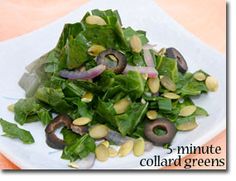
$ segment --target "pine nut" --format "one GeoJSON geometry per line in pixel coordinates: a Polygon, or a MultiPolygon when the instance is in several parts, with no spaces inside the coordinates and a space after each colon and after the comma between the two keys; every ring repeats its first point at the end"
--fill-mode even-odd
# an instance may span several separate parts
{"type": "Polygon", "coordinates": [[[96,125],[91,128],[90,127],[89,134],[90,136],[95,139],[99,139],[105,137],[108,133],[108,128],[104,125],[98,124],[96,125]]]}
{"type": "Polygon", "coordinates": [[[142,74],[143,79],[146,80],[148,79],[148,74],[146,73],[144,74],[142,74]]]}
{"type": "Polygon", "coordinates": [[[104,47],[100,45],[92,45],[88,50],[88,54],[92,56],[96,56],[100,53],[105,50],[105,47],[104,47]]]}
{"type": "Polygon", "coordinates": [[[168,92],[167,92],[163,94],[163,96],[169,99],[179,99],[180,97],[180,96],[174,93],[168,92]]]}
{"type": "Polygon", "coordinates": [[[81,101],[87,103],[91,102],[93,99],[93,94],[91,92],[87,92],[82,96],[81,101]]]}
{"type": "Polygon", "coordinates": [[[76,119],[73,121],[74,126],[75,125],[80,126],[85,125],[92,121],[91,118],[85,117],[81,117],[76,119]]]}
{"type": "Polygon", "coordinates": [[[199,81],[204,81],[206,79],[206,75],[202,72],[198,72],[193,75],[194,79],[198,80],[199,81]]]}
{"type": "Polygon", "coordinates": [[[14,104],[12,104],[7,107],[8,109],[8,111],[13,112],[14,112],[14,104]]]}
{"type": "Polygon", "coordinates": [[[181,109],[179,115],[180,116],[186,117],[191,115],[196,111],[197,107],[193,105],[188,105],[190,106],[186,106],[181,109]]]}
{"type": "Polygon", "coordinates": [[[90,16],[88,16],[85,21],[87,24],[96,25],[102,25],[100,26],[105,25],[107,24],[105,21],[105,20],[98,16],[92,15],[90,16]]]}
{"type": "Polygon", "coordinates": [[[79,169],[79,165],[78,164],[74,162],[70,162],[68,165],[69,167],[79,169]]]}
{"type": "Polygon", "coordinates": [[[109,147],[108,150],[109,153],[109,157],[116,157],[118,153],[118,151],[111,147],[109,147]]]}
{"type": "Polygon", "coordinates": [[[142,104],[146,104],[146,100],[142,98],[141,101],[142,104]]]}
{"type": "Polygon", "coordinates": [[[194,120],[180,124],[176,125],[177,130],[184,131],[189,131],[195,129],[198,125],[195,120],[194,120]]]}
{"type": "Polygon", "coordinates": [[[175,91],[176,90],[176,86],[174,82],[167,76],[162,76],[160,80],[161,83],[163,87],[164,87],[168,90],[171,91],[175,91]]]}
{"type": "Polygon", "coordinates": [[[118,101],[118,102],[114,104],[113,108],[114,108],[117,114],[121,114],[125,112],[130,104],[131,104],[131,102],[128,98],[124,98],[118,101]]]}
{"type": "Polygon", "coordinates": [[[119,151],[118,150],[118,155],[119,157],[123,157],[127,155],[131,152],[133,148],[133,144],[134,144],[132,140],[129,140],[127,141],[123,144],[121,145],[119,151]]]}
{"type": "Polygon", "coordinates": [[[108,148],[109,146],[109,142],[108,141],[104,141],[99,144],[102,144],[108,148]]]}
{"type": "Polygon", "coordinates": [[[158,92],[160,87],[160,81],[158,77],[154,78],[149,78],[148,80],[148,84],[150,91],[154,94],[158,92]]]}
{"type": "Polygon", "coordinates": [[[130,45],[132,49],[132,51],[136,53],[140,53],[142,49],[142,43],[140,39],[137,35],[133,35],[130,40],[130,45]]]}
{"type": "Polygon", "coordinates": [[[133,149],[134,155],[138,157],[139,156],[143,155],[145,147],[145,143],[143,138],[139,138],[135,140],[134,143],[133,149]]]}
{"type": "Polygon", "coordinates": [[[217,90],[218,88],[218,83],[217,79],[213,78],[215,77],[210,76],[209,75],[206,79],[205,83],[207,88],[208,88],[208,90],[213,92],[217,90]]]}
{"type": "Polygon", "coordinates": [[[158,52],[154,53],[158,56],[164,56],[166,52],[166,48],[164,48],[160,49],[158,52]]]}
{"type": "Polygon", "coordinates": [[[109,155],[108,148],[102,144],[101,144],[97,146],[95,150],[95,154],[97,159],[100,161],[104,162],[104,161],[108,160],[109,155]]]}
{"type": "Polygon", "coordinates": [[[147,118],[151,120],[155,120],[157,117],[158,116],[157,111],[153,110],[149,110],[146,114],[147,118]]]}

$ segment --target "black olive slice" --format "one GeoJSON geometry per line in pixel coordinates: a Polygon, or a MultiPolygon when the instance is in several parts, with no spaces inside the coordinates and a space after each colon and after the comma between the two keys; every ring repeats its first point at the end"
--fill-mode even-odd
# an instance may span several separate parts
{"type": "Polygon", "coordinates": [[[188,67],[186,61],[180,52],[176,49],[171,47],[172,48],[167,48],[165,54],[167,57],[171,58],[176,59],[177,63],[178,69],[181,73],[185,73],[188,69],[188,67]]]}
{"type": "Polygon", "coordinates": [[[97,64],[101,64],[105,65],[108,70],[112,70],[115,73],[122,73],[125,68],[127,64],[127,62],[126,58],[124,54],[116,50],[110,48],[102,52],[98,55],[96,60],[97,62],[97,64]],[[114,60],[108,60],[109,56],[113,58],[110,59],[116,59],[114,60]]]}
{"type": "Polygon", "coordinates": [[[176,128],[174,124],[167,119],[165,118],[159,118],[146,124],[144,128],[144,133],[147,139],[153,143],[153,144],[158,146],[162,146],[165,144],[171,143],[176,133],[176,128]],[[157,128],[159,128],[165,130],[167,134],[159,136],[154,133],[154,129],[157,128]]]}
{"type": "Polygon", "coordinates": [[[64,115],[57,115],[59,116],[55,117],[53,121],[47,125],[46,130],[45,128],[46,136],[46,142],[48,145],[49,146],[56,149],[62,149],[66,146],[65,145],[64,141],[59,138],[55,135],[55,131],[62,126],[67,126],[65,127],[70,128],[71,122],[72,122],[70,118],[68,116],[64,115]]]}

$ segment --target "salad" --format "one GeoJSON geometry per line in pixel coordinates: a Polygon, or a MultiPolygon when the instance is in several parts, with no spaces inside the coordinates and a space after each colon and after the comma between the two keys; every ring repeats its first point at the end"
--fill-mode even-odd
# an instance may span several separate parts
{"type": "MultiPolygon", "coordinates": [[[[26,67],[26,71],[18,83],[25,91],[26,97],[19,100],[13,105],[8,106],[10,111],[14,112],[16,124],[23,125],[38,121],[45,125],[45,144],[52,148],[62,150],[62,159],[69,160],[69,166],[77,168],[89,168],[93,166],[95,159],[105,161],[112,157],[124,157],[131,153],[138,157],[151,150],[153,146],[168,147],[179,131],[190,131],[198,127],[196,120],[197,116],[209,116],[204,108],[195,105],[191,98],[217,90],[218,84],[216,79],[202,70],[198,70],[193,73],[189,72],[187,63],[183,55],[174,47],[157,49],[155,45],[150,45],[145,30],[135,30],[130,27],[123,27],[118,11],[108,10],[102,11],[94,8],[91,12],[87,12],[80,22],[65,25],[56,47],[26,67]],[[55,133],[60,127],[63,140],[55,133]]],[[[6,136],[19,139],[26,144],[34,144],[34,139],[30,132],[19,127],[1,118],[0,123],[6,136]]]]}

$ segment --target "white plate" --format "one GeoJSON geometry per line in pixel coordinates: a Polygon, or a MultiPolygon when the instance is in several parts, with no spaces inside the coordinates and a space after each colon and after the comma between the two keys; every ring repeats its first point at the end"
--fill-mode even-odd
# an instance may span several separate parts
{"type": "MultiPolygon", "coordinates": [[[[196,119],[200,127],[190,132],[179,132],[174,139],[172,148],[178,145],[189,145],[187,144],[201,145],[210,140],[226,127],[226,61],[225,56],[219,53],[198,40],[198,39],[169,17],[160,9],[154,1],[139,0],[131,1],[119,0],[114,1],[104,0],[92,0],[75,11],[44,28],[14,39],[0,43],[0,117],[12,122],[14,121],[14,115],[6,110],[9,104],[15,103],[17,99],[24,97],[24,93],[17,83],[19,79],[25,70],[25,66],[40,56],[54,47],[65,23],[79,21],[87,11],[94,9],[106,9],[111,8],[119,11],[124,26],[130,26],[139,29],[145,30],[149,39],[152,44],[157,44],[158,48],[174,46],[181,51],[185,57],[188,63],[190,71],[201,69],[216,77],[219,81],[219,90],[215,93],[210,93],[195,100],[197,104],[205,108],[210,113],[209,117],[196,119]]],[[[25,145],[18,141],[3,137],[0,137],[0,152],[4,153],[8,158],[22,168],[27,169],[67,169],[67,161],[60,159],[61,152],[49,148],[45,143],[44,127],[39,123],[33,123],[22,126],[26,129],[30,130],[36,142],[31,145],[25,145]]],[[[149,158],[160,154],[162,158],[167,157],[176,158],[176,153],[168,155],[166,150],[156,146],[152,151],[145,154],[140,158],[130,155],[124,158],[113,158],[104,163],[96,161],[93,169],[116,169],[141,168],[139,162],[141,158],[149,158]]]]}

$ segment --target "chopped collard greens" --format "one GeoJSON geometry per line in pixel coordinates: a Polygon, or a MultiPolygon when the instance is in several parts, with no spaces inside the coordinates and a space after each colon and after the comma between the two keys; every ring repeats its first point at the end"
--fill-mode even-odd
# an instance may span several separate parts
{"type": "MultiPolygon", "coordinates": [[[[128,154],[122,151],[124,146],[128,147],[134,145],[133,151],[135,156],[141,156],[144,152],[144,145],[151,144],[158,146],[170,145],[176,134],[180,131],[189,131],[197,127],[197,116],[209,116],[204,108],[195,105],[191,98],[216,90],[218,86],[217,81],[211,76],[202,70],[197,70],[193,73],[189,72],[187,62],[179,51],[172,47],[159,50],[150,44],[145,31],[141,30],[136,30],[130,27],[123,27],[118,11],[108,10],[102,11],[94,8],[91,12],[87,12],[80,22],[65,24],[56,47],[26,67],[28,72],[24,74],[19,83],[26,93],[26,97],[17,101],[14,106],[15,121],[21,125],[39,121],[46,126],[46,134],[45,143],[54,148],[63,149],[62,158],[73,162],[85,159],[90,160],[96,158],[101,161],[106,161],[108,157],[116,155],[114,149],[112,153],[109,144],[120,147],[117,155],[124,156],[128,154]],[[55,134],[55,130],[63,126],[61,132],[63,139],[58,138],[55,134]],[[141,149],[136,149],[138,145],[141,149]]],[[[16,124],[8,123],[1,118],[0,122],[6,137],[18,138],[24,143],[29,144],[35,141],[29,132],[19,128],[16,124]]]]}

